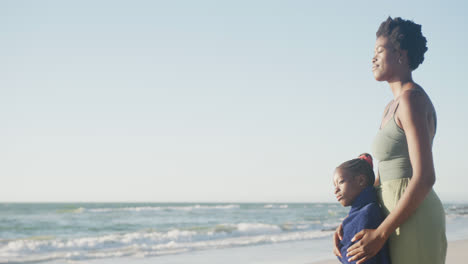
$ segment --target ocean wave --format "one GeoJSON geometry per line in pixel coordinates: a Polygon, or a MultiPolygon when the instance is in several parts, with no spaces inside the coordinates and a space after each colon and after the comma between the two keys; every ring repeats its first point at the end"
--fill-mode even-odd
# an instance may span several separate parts
{"type": "Polygon", "coordinates": [[[117,207],[113,208],[109,207],[103,208],[96,208],[84,209],[88,212],[99,212],[97,213],[103,212],[126,211],[134,212],[151,211],[182,211],[205,210],[224,210],[239,209],[241,205],[233,204],[227,205],[212,205],[214,206],[206,205],[180,206],[149,206],[127,207],[117,207]]]}
{"type": "Polygon", "coordinates": [[[58,213],[81,213],[85,211],[85,208],[81,207],[77,208],[73,208],[65,209],[57,210],[58,213]]]}
{"type": "Polygon", "coordinates": [[[237,224],[221,224],[210,228],[195,230],[172,229],[165,232],[159,232],[152,230],[124,233],[118,233],[100,236],[72,238],[67,239],[50,237],[32,237],[6,241],[0,247],[0,257],[13,256],[15,252],[19,254],[33,254],[38,252],[59,251],[64,250],[66,251],[102,249],[135,245],[154,244],[181,243],[197,241],[204,241],[236,237],[246,237],[260,235],[272,235],[281,233],[285,230],[279,226],[275,225],[260,223],[239,223],[237,224]]]}
{"type": "Polygon", "coordinates": [[[234,224],[235,228],[234,232],[236,232],[242,235],[255,235],[269,233],[278,233],[282,231],[281,227],[276,225],[267,224],[261,223],[240,223],[235,225],[234,224]]]}
{"type": "Polygon", "coordinates": [[[263,208],[270,209],[278,208],[281,209],[287,209],[288,207],[288,205],[287,204],[281,205],[268,204],[263,206],[265,207],[263,208]]]}
{"type": "Polygon", "coordinates": [[[468,214],[452,213],[446,213],[446,218],[447,220],[462,219],[468,219],[468,214]]]}
{"type": "Polygon", "coordinates": [[[7,244],[0,247],[0,263],[6,263],[40,261],[59,259],[70,260],[78,260],[130,256],[145,257],[179,253],[189,251],[220,248],[252,245],[314,239],[330,235],[331,232],[314,231],[286,232],[281,232],[281,228],[272,225],[240,223],[230,233],[224,232],[210,232],[201,234],[193,231],[173,230],[164,233],[154,232],[147,233],[143,232],[138,232],[122,234],[115,234],[97,237],[88,237],[68,239],[39,240],[25,239],[11,241],[7,244]]]}
{"type": "Polygon", "coordinates": [[[468,206],[466,205],[453,205],[446,208],[446,215],[449,216],[467,216],[468,214],[468,206]]]}

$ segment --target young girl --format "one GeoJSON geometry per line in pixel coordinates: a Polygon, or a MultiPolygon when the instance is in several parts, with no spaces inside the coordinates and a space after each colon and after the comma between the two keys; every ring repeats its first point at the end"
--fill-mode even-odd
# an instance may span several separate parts
{"type": "MultiPolygon", "coordinates": [[[[342,222],[343,236],[339,246],[341,257],[338,257],[342,263],[355,263],[354,261],[350,262],[346,256],[347,249],[355,242],[351,241],[355,234],[364,229],[377,228],[384,219],[384,218],[378,203],[376,193],[373,187],[375,178],[373,170],[372,158],[369,154],[365,153],[360,155],[357,159],[353,159],[345,162],[338,166],[335,170],[333,181],[335,187],[334,193],[338,201],[344,206],[352,206],[348,215],[342,222]]],[[[390,262],[387,245],[385,245],[377,255],[365,262],[367,264],[389,264],[390,262]]]]}

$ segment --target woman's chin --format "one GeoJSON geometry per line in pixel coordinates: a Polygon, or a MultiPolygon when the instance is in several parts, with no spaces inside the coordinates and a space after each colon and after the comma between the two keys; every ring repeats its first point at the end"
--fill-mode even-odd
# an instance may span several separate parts
{"type": "Polygon", "coordinates": [[[385,79],[382,75],[375,73],[374,72],[374,76],[375,80],[380,82],[381,81],[385,81],[385,79]]]}

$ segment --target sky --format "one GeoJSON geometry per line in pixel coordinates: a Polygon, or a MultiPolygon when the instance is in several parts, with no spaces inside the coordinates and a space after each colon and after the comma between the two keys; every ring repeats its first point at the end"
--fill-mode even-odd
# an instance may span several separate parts
{"type": "Polygon", "coordinates": [[[202,1],[0,1],[0,180],[0,201],[9,202],[333,202],[332,175],[335,166],[364,152],[369,152],[385,106],[393,97],[388,84],[374,81],[371,69],[377,27],[389,16],[410,19],[421,25],[429,47],[424,63],[413,73],[414,80],[426,90],[434,104],[438,115],[438,129],[433,148],[437,180],[434,188],[444,202],[468,202],[468,142],[467,75],[468,7],[467,1],[202,1]]]}

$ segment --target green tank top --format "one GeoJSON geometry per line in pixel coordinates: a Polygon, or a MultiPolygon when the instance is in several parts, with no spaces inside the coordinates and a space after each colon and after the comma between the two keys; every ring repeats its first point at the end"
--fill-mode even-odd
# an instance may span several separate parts
{"type": "Polygon", "coordinates": [[[373,156],[379,161],[378,169],[381,182],[394,179],[407,178],[411,178],[412,174],[412,169],[409,157],[408,146],[404,131],[397,125],[394,116],[379,130],[374,140],[372,147],[373,156]]]}
{"type": "MultiPolygon", "coordinates": [[[[395,118],[395,112],[398,107],[398,104],[391,118],[378,132],[372,145],[372,152],[375,158],[379,161],[378,170],[381,182],[396,179],[411,178],[413,173],[410,161],[407,142],[405,132],[397,124],[395,118]]],[[[434,124],[436,127],[436,117],[434,111],[434,124]]]]}

